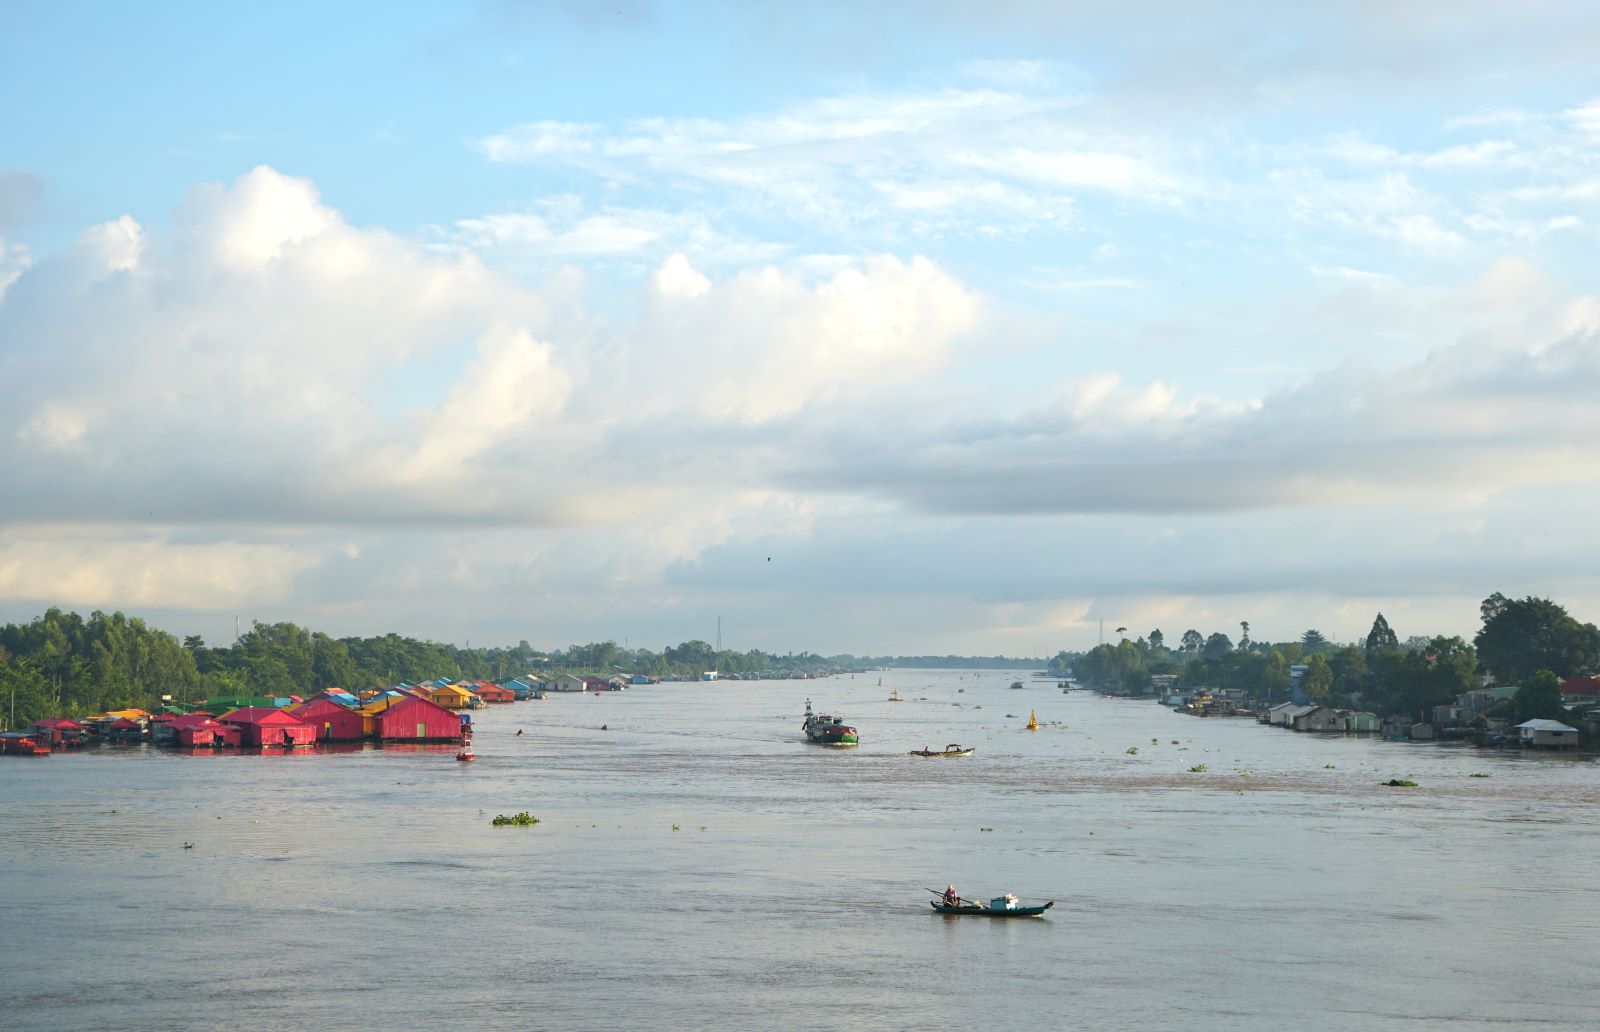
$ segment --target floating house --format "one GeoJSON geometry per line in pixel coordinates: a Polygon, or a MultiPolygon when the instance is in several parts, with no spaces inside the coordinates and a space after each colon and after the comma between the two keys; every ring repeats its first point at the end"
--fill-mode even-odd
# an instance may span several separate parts
{"type": "Polygon", "coordinates": [[[385,742],[454,742],[460,740],[467,718],[426,699],[412,697],[401,700],[385,708],[374,716],[374,736],[385,742]]]}
{"type": "Polygon", "coordinates": [[[584,692],[588,690],[585,678],[572,675],[563,675],[550,683],[550,689],[559,692],[584,692]]]}
{"type": "Polygon", "coordinates": [[[71,747],[83,744],[86,736],[86,730],[82,724],[68,718],[46,718],[34,722],[31,726],[31,730],[39,734],[54,748],[71,747]]]}
{"type": "Polygon", "coordinates": [[[290,713],[316,728],[316,741],[360,741],[368,735],[364,714],[326,697],[317,697],[291,709],[290,713]]]}
{"type": "Polygon", "coordinates": [[[242,744],[250,747],[307,746],[315,744],[317,728],[285,710],[260,707],[246,707],[223,714],[218,721],[240,727],[242,744]]]}
{"type": "Polygon", "coordinates": [[[224,724],[205,714],[190,714],[177,717],[170,723],[175,735],[174,745],[185,748],[220,747],[224,746],[237,747],[242,743],[243,735],[242,728],[236,725],[224,724]]]}
{"type": "Polygon", "coordinates": [[[1371,733],[1380,731],[1382,722],[1376,713],[1368,711],[1354,711],[1346,713],[1346,731],[1350,733],[1371,733]]]}
{"type": "Polygon", "coordinates": [[[1275,705],[1268,709],[1265,722],[1277,726],[1286,726],[1288,721],[1287,713],[1297,708],[1297,704],[1291,701],[1286,701],[1275,705]]]}
{"type": "Polygon", "coordinates": [[[125,742],[142,740],[145,733],[144,725],[136,720],[125,716],[116,718],[108,723],[102,724],[102,733],[111,740],[125,742]]]}
{"type": "Polygon", "coordinates": [[[472,684],[471,691],[486,704],[508,704],[514,702],[517,697],[512,688],[500,686],[488,681],[477,681],[472,684]]]}
{"type": "Polygon", "coordinates": [[[427,688],[426,699],[446,709],[455,710],[477,708],[483,704],[481,699],[466,688],[453,684],[448,683],[427,688]]]}
{"type": "Polygon", "coordinates": [[[1579,744],[1580,733],[1578,729],[1556,720],[1548,719],[1533,719],[1516,726],[1521,743],[1525,746],[1540,748],[1576,748],[1579,744]]]}
{"type": "Polygon", "coordinates": [[[1323,706],[1310,706],[1306,711],[1295,716],[1292,724],[1293,730],[1307,732],[1343,732],[1347,729],[1345,717],[1337,711],[1323,706]]]}

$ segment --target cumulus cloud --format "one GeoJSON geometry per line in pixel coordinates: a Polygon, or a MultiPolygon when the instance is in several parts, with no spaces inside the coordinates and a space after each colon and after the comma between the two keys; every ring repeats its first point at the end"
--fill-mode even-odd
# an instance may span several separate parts
{"type": "MultiPolygon", "coordinates": [[[[471,255],[351,224],[306,181],[259,167],[230,185],[199,188],[164,233],[118,217],[21,270],[0,304],[0,457],[12,488],[0,497],[0,600],[58,599],[73,604],[272,610],[367,631],[360,613],[428,634],[427,612],[450,600],[518,599],[574,628],[625,610],[672,641],[663,612],[729,603],[774,630],[811,601],[842,648],[868,598],[888,612],[926,605],[931,626],[981,625],[983,639],[1021,642],[1081,625],[1116,591],[1153,614],[1175,597],[1288,591],[1295,577],[1318,581],[1332,597],[1379,598],[1395,553],[1379,549],[1358,578],[1336,554],[1353,543],[1346,520],[1394,527],[1415,569],[1440,569],[1518,513],[1516,498],[1588,486],[1596,421],[1558,400],[1600,375],[1600,299],[1572,291],[1530,262],[1506,259],[1455,291],[1426,288],[1338,265],[1324,271],[1341,304],[1299,322],[1341,320],[1350,332],[1402,325],[1429,345],[1418,358],[1332,361],[1254,397],[1209,396],[1174,378],[1141,381],[1118,371],[1114,355],[1082,374],[1041,376],[1026,390],[995,391],[984,379],[1006,350],[982,343],[1006,325],[984,295],[927,257],[828,257],[724,272],[676,252],[638,272],[627,304],[591,313],[580,281],[516,282],[471,255]],[[1158,559],[1128,568],[1105,542],[1158,559]],[[1012,585],[1001,599],[984,595],[997,575],[1012,585]],[[1447,513],[1454,537],[1427,544],[1447,513]],[[1270,548],[1273,562],[1228,576],[1270,548]]],[[[1527,569],[1554,569],[1545,552],[1527,549],[1527,569]]]]}

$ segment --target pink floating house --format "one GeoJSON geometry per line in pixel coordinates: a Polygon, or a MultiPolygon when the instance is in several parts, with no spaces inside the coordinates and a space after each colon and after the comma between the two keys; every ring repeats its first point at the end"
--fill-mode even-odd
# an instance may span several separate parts
{"type": "Polygon", "coordinates": [[[454,742],[461,739],[463,719],[453,712],[426,699],[414,698],[398,702],[376,715],[376,736],[383,741],[432,742],[454,742]]]}
{"type": "Polygon", "coordinates": [[[359,741],[365,738],[364,718],[362,713],[325,697],[317,697],[290,710],[293,715],[315,728],[315,739],[321,741],[359,741]]]}
{"type": "Polygon", "coordinates": [[[286,711],[265,707],[245,707],[222,715],[218,721],[239,727],[242,735],[242,744],[248,746],[298,746],[315,744],[318,730],[315,726],[286,711]]]}

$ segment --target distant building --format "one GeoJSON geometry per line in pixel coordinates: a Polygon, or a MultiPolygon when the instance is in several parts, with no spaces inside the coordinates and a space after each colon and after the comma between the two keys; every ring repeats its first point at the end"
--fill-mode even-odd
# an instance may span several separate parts
{"type": "Polygon", "coordinates": [[[1545,719],[1533,719],[1516,726],[1522,744],[1529,747],[1576,748],[1579,744],[1580,733],[1578,729],[1555,720],[1545,719]]]}
{"type": "Polygon", "coordinates": [[[1314,732],[1342,732],[1346,730],[1346,719],[1338,711],[1322,706],[1313,706],[1293,718],[1292,728],[1297,731],[1314,732]]]}
{"type": "Polygon", "coordinates": [[[1578,706],[1589,708],[1600,706],[1600,677],[1571,678],[1562,684],[1561,693],[1564,705],[1569,707],[1578,706]]]}

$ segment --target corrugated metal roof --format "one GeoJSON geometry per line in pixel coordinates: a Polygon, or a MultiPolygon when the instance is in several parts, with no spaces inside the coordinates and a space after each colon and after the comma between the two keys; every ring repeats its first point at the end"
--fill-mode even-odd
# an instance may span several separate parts
{"type": "Polygon", "coordinates": [[[1577,732],[1579,730],[1554,719],[1539,718],[1527,721],[1515,726],[1520,729],[1524,728],[1539,731],[1577,732]]]}

